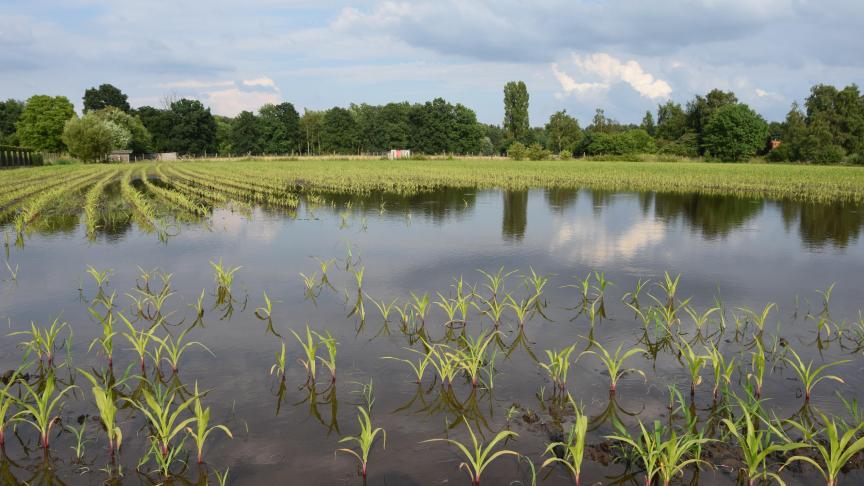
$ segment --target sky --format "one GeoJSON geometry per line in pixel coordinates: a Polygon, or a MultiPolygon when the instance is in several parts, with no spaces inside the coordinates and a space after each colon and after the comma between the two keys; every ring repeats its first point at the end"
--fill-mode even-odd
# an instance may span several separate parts
{"type": "Polygon", "coordinates": [[[34,94],[64,95],[80,110],[84,89],[108,82],[124,90],[133,106],[162,106],[167,98],[189,97],[200,100],[217,114],[233,116],[243,110],[254,111],[263,104],[291,101],[300,111],[359,103],[381,104],[393,101],[423,102],[438,97],[473,108],[482,122],[500,124],[503,118],[503,85],[509,80],[524,80],[529,88],[531,125],[541,127],[552,113],[565,109],[587,125],[597,107],[621,122],[638,124],[645,112],[670,99],[681,103],[715,88],[732,91],[771,121],[783,119],[793,101],[801,102],[816,82],[843,86],[864,81],[864,0],[417,0],[413,1],[253,0],[0,0],[0,98],[25,99],[34,94]]]}

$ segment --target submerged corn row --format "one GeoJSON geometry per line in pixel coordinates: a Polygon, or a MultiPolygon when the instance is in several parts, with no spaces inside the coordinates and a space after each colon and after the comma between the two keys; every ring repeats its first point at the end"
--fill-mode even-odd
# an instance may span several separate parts
{"type": "Polygon", "coordinates": [[[98,228],[99,220],[98,208],[106,186],[109,183],[118,175],[120,169],[114,169],[107,175],[92,186],[85,196],[85,204],[84,209],[86,220],[88,237],[92,238],[98,228]]]}
{"type": "Polygon", "coordinates": [[[182,210],[200,216],[206,216],[209,212],[204,206],[191,200],[183,194],[179,192],[162,188],[151,183],[148,178],[146,166],[139,171],[140,177],[147,191],[167,201],[182,210]]]}
{"type": "Polygon", "coordinates": [[[143,223],[146,229],[151,231],[158,227],[156,214],[149,200],[139,191],[134,188],[131,184],[133,169],[131,167],[124,170],[120,183],[121,194],[123,198],[132,208],[136,212],[143,223]]]}
{"type": "Polygon", "coordinates": [[[292,208],[296,208],[299,204],[299,198],[295,193],[287,191],[287,186],[272,182],[268,178],[250,174],[246,177],[234,175],[236,171],[232,173],[226,172],[203,172],[198,165],[191,165],[186,168],[193,177],[203,178],[207,177],[210,182],[222,188],[230,188],[257,202],[292,208]]]}
{"type": "Polygon", "coordinates": [[[192,180],[186,178],[177,172],[172,167],[161,164],[156,166],[155,171],[160,180],[175,187],[180,191],[198,198],[209,201],[216,204],[223,204],[229,202],[229,198],[220,193],[204,189],[191,184],[192,180]],[[188,180],[190,183],[184,182],[188,180]]]}
{"type": "Polygon", "coordinates": [[[28,199],[16,218],[15,223],[17,229],[20,233],[24,226],[30,223],[47,207],[48,203],[53,202],[65,194],[72,192],[87,186],[99,177],[100,173],[94,173],[67,182],[56,186],[51,189],[40,193],[34,198],[28,199]]]}

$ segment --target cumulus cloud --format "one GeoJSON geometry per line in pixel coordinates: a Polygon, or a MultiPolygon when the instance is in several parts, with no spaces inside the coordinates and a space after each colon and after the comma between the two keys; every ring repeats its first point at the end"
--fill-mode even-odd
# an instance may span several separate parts
{"type": "Polygon", "coordinates": [[[261,77],[255,78],[242,81],[242,85],[250,87],[266,87],[275,89],[279,90],[278,89],[275,83],[272,79],[268,77],[263,76],[261,77]]]}
{"type": "Polygon", "coordinates": [[[646,72],[638,62],[634,60],[623,61],[606,53],[596,53],[584,56],[574,53],[572,57],[572,64],[580,75],[600,80],[592,82],[577,82],[574,77],[562,72],[556,63],[552,65],[553,73],[565,93],[583,93],[588,90],[601,89],[607,89],[613,84],[622,82],[627,84],[642,96],[654,100],[667,98],[672,94],[672,89],[669,83],[646,72]]]}
{"type": "Polygon", "coordinates": [[[234,86],[235,82],[231,80],[224,80],[226,81],[218,80],[204,81],[198,80],[179,80],[181,81],[166,82],[157,84],[158,87],[168,89],[202,89],[234,86]]]}
{"type": "Polygon", "coordinates": [[[204,93],[205,100],[212,109],[214,113],[227,116],[235,116],[242,111],[256,111],[262,106],[269,103],[276,104],[281,103],[281,96],[277,93],[272,92],[246,91],[235,88],[213,91],[204,93]]]}

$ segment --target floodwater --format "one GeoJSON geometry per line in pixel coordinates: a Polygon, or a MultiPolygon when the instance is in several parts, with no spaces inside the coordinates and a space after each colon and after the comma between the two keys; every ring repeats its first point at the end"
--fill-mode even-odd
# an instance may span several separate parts
{"type": "MultiPolygon", "coordinates": [[[[18,274],[14,282],[4,264],[0,301],[0,373],[23,362],[22,337],[6,334],[59,319],[72,329],[71,347],[57,351],[57,382],[70,384],[70,369],[101,370],[106,360],[90,343],[102,330],[87,309],[99,293],[86,268],[111,271],[103,290],[130,318],[142,283],[139,268],[172,274],[159,335],[191,329],[184,339],[207,345],[190,347],[181,358],[178,376],[162,363],[163,382],[207,391],[212,423],[230,427],[234,440],[215,430],[205,446],[206,467],[199,467],[190,454],[187,467],[175,466],[175,484],[204,484],[201,477],[230,468],[229,484],[362,485],[353,457],[335,451],[341,436],[358,434],[357,406],[364,403],[361,383],[374,383],[373,424],[387,430],[386,444],[376,443],[370,455],[368,485],[468,484],[455,446],[420,441],[446,437],[469,441],[464,420],[487,440],[506,427],[520,435],[505,445],[531,458],[539,469],[546,443],[568,426],[572,417],[554,396],[554,387],[536,360],[545,361],[545,351],[578,343],[572,359],[588,347],[588,335],[612,351],[618,346],[648,348],[641,321],[621,301],[641,280],[651,279],[638,298],[643,309],[666,296],[660,286],[666,272],[682,275],[677,295],[700,313],[722,300],[727,329],[718,335],[720,313],[713,314],[700,341],[690,317],[682,312],[679,329],[698,351],[709,340],[738,365],[731,388],[739,394],[747,380],[754,330],[736,333],[733,316],[776,302],[765,324],[764,345],[771,350],[774,339],[797,350],[805,361],[852,360],[831,370],[846,382],[822,381],[807,408],[794,372],[780,360],[765,376],[765,407],[781,418],[812,416],[820,411],[848,418],[838,395],[862,399],[862,364],[856,331],[864,280],[864,207],[810,204],[731,197],[576,190],[476,191],[456,188],[410,197],[382,194],[364,196],[325,194],[327,204],[313,207],[305,202],[294,212],[257,207],[249,213],[218,208],[207,222],[178,223],[163,240],[131,223],[115,223],[89,242],[77,215],[53,215],[18,245],[10,235],[5,257],[18,274]],[[413,293],[453,295],[456,278],[486,294],[479,268],[493,273],[502,267],[509,273],[505,288],[519,300],[530,295],[522,279],[532,271],[549,277],[539,312],[533,311],[521,332],[511,309],[505,310],[499,338],[490,348],[496,352],[494,383],[474,390],[460,375],[450,390],[440,385],[431,366],[419,386],[407,364],[381,357],[417,358],[404,348],[422,349],[416,333],[405,331],[395,310],[386,324],[371,299],[407,303],[413,293]],[[338,342],[336,384],[319,361],[317,386],[307,386],[302,350],[290,330],[304,333],[306,324],[318,332],[330,331],[338,342]],[[576,285],[592,271],[606,272],[605,317],[596,316],[593,329],[576,285]],[[221,259],[226,267],[239,266],[228,303],[217,304],[212,262],[221,259]],[[822,293],[832,285],[829,317],[834,332],[817,334],[816,316],[824,311],[822,293]],[[284,382],[269,373],[282,339],[286,341],[288,367],[284,382]],[[358,289],[353,270],[363,267],[364,320],[354,311],[358,289]],[[255,316],[265,291],[274,302],[271,322],[255,316]],[[327,273],[330,286],[321,284],[320,260],[334,260],[327,273]],[[205,314],[196,322],[196,303],[203,288],[205,314]],[[300,272],[320,282],[308,292],[300,272]]],[[[669,421],[670,385],[677,384],[689,405],[690,377],[675,348],[658,345],[652,354],[640,355],[626,363],[645,372],[625,375],[613,397],[608,393],[609,377],[594,355],[583,355],[571,368],[566,388],[589,417],[589,449],[582,474],[583,484],[634,484],[643,480],[636,467],[613,461],[605,436],[616,432],[613,422],[620,419],[633,432],[637,422],[669,421]]],[[[89,414],[84,459],[74,461],[74,436],[58,425],[52,435],[51,458],[44,459],[31,425],[9,426],[0,472],[2,484],[103,484],[109,460],[105,435],[96,419],[88,381],[79,376],[61,411],[62,426],[77,425],[80,415],[89,414]]],[[[149,445],[144,418],[125,404],[118,415],[124,438],[119,460],[123,484],[150,484],[160,479],[152,462],[135,469],[149,445]]],[[[465,328],[445,329],[446,313],[433,304],[425,325],[426,338],[437,343],[495,328],[473,308],[465,328]]],[[[717,466],[687,469],[686,483],[734,484],[737,473],[727,451],[715,446],[706,460],[717,466]]],[[[483,484],[531,484],[528,464],[505,456],[483,473],[483,484]]],[[[701,428],[712,417],[712,376],[707,367],[693,403],[701,428]]],[[[139,358],[119,335],[115,339],[114,374],[118,377],[139,358]]],[[[822,482],[810,467],[783,473],[790,485],[822,482]]],[[[539,484],[572,484],[563,467],[539,472],[539,484]]],[[[850,485],[864,478],[855,468],[842,479],[850,485]]],[[[154,272],[150,288],[160,290],[164,283],[154,272]]],[[[141,315],[132,321],[140,328],[150,324],[141,315]]]]}

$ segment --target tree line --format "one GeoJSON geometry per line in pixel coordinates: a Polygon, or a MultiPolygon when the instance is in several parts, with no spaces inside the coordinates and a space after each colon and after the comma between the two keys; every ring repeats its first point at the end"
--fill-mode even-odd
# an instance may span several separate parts
{"type": "Polygon", "coordinates": [[[769,123],[729,91],[713,90],[682,105],[671,100],[646,113],[640,124],[624,124],[610,118],[599,108],[584,130],[577,119],[563,110],[553,113],[543,126],[531,126],[529,118],[529,95],[525,82],[513,81],[504,86],[504,119],[501,125],[481,124],[471,108],[439,98],[423,103],[353,104],[321,111],[304,109],[302,115],[290,102],[263,105],[257,112],[244,111],[234,117],[213,115],[200,101],[189,99],[166,100],[162,108],[144,106],[133,110],[125,93],[108,83],[84,91],[83,114],[79,117],[67,97],[36,95],[24,102],[11,99],[0,102],[0,144],[25,146],[47,152],[66,152],[83,160],[102,160],[111,150],[126,149],[138,154],[149,152],[177,152],[183,155],[269,155],[378,154],[393,149],[410,149],[420,154],[499,155],[535,159],[578,156],[623,156],[646,153],[740,161],[760,154],[773,161],[798,161],[816,163],[864,163],[864,98],[855,84],[841,89],[823,84],[813,86],[802,107],[795,103],[783,121],[769,123]]]}

